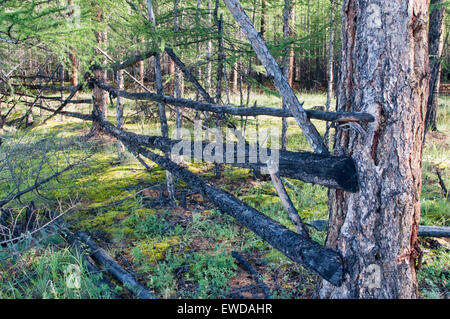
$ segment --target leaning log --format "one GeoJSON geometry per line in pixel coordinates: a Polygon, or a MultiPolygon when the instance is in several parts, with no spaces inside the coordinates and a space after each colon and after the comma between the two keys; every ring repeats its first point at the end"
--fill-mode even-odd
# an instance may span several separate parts
{"type": "MultiPolygon", "coordinates": [[[[105,83],[103,83],[91,78],[91,82],[112,94],[113,98],[119,96],[126,99],[137,100],[148,100],[167,104],[180,107],[184,107],[200,111],[210,112],[220,114],[228,114],[238,116],[262,116],[264,115],[276,117],[293,117],[291,111],[287,109],[264,107],[238,107],[226,105],[219,105],[211,103],[198,101],[182,98],[178,98],[147,92],[130,92],[117,89],[105,83]]],[[[305,110],[306,114],[309,119],[316,119],[325,121],[340,122],[358,122],[362,121],[369,122],[374,122],[374,117],[368,113],[350,112],[328,112],[313,110],[305,110]]]]}
{"type": "Polygon", "coordinates": [[[270,78],[277,89],[283,97],[283,102],[292,113],[297,123],[302,130],[308,142],[315,152],[321,154],[329,154],[329,150],[325,145],[323,140],[316,128],[309,120],[302,105],[298,100],[297,96],[295,95],[286,78],[282,73],[276,61],[269,50],[262,36],[255,28],[251,20],[247,15],[238,0],[224,0],[224,2],[240,27],[243,33],[253,48],[259,60],[266,70],[270,78]]]}
{"type": "Polygon", "coordinates": [[[98,120],[104,132],[121,140],[125,146],[134,152],[140,154],[154,162],[170,172],[185,182],[193,189],[201,193],[219,208],[223,212],[233,217],[242,225],[248,228],[275,248],[294,261],[302,265],[331,283],[338,286],[342,283],[343,277],[343,268],[342,261],[339,254],[332,250],[324,248],[317,243],[294,232],[242,202],[231,194],[215,187],[203,180],[195,174],[167,159],[141,147],[139,143],[133,142],[125,137],[120,131],[111,124],[105,126],[106,120],[98,118],[98,120]]]}

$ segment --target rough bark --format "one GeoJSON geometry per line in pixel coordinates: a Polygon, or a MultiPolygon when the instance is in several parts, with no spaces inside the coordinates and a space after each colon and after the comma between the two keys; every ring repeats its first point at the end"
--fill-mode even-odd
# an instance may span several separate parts
{"type": "Polygon", "coordinates": [[[420,193],[422,182],[422,145],[428,88],[428,61],[427,38],[428,4],[427,0],[392,1],[372,0],[344,0],[342,10],[342,44],[341,67],[338,85],[338,111],[354,111],[371,113],[377,120],[366,126],[364,134],[337,129],[335,147],[336,154],[352,156],[356,163],[361,191],[352,194],[338,190],[329,190],[330,216],[326,247],[338,250],[344,258],[345,278],[341,287],[334,287],[323,281],[319,288],[319,297],[325,298],[417,298],[416,266],[421,254],[417,238],[420,215],[420,193]]]}
{"type": "Polygon", "coordinates": [[[443,30],[444,26],[444,15],[445,11],[444,4],[445,0],[430,0],[430,21],[428,37],[431,75],[429,85],[429,91],[430,93],[428,99],[425,127],[425,131],[429,130],[433,131],[437,130],[436,120],[437,114],[439,93],[441,69],[441,59],[443,51],[444,39],[444,34],[443,30]]]}

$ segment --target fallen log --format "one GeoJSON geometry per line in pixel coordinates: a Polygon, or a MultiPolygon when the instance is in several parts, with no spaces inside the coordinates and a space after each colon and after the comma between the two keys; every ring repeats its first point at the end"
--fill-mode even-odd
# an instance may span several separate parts
{"type": "MultiPolygon", "coordinates": [[[[342,189],[351,192],[357,192],[359,188],[356,169],[353,160],[349,157],[336,156],[317,154],[306,152],[301,152],[279,151],[279,172],[280,176],[292,178],[332,188],[342,189]]],[[[102,124],[108,131],[114,132],[115,136],[136,145],[154,148],[164,151],[173,151],[175,146],[181,144],[185,146],[180,155],[185,155],[202,161],[205,148],[212,148],[211,156],[215,156],[215,145],[220,145],[223,150],[222,157],[222,163],[226,163],[234,166],[256,169],[266,167],[266,162],[262,160],[259,155],[255,159],[252,154],[265,154],[269,159],[274,151],[274,150],[262,148],[254,150],[248,145],[238,145],[238,143],[218,144],[205,142],[201,143],[197,142],[173,140],[157,136],[147,136],[124,131],[117,128],[107,121],[103,121],[102,124]]]]}
{"type": "Polygon", "coordinates": [[[171,171],[174,175],[183,180],[192,188],[203,194],[224,213],[228,214],[234,218],[241,224],[269,243],[273,247],[277,249],[289,258],[317,274],[334,285],[341,285],[343,277],[343,269],[341,257],[337,252],[324,248],[317,243],[300,235],[295,233],[268,217],[242,202],[230,194],[214,187],[210,185],[194,174],[169,160],[162,157],[140,147],[135,147],[125,140],[121,141],[128,147],[134,148],[140,154],[156,163],[165,169],[171,171]]]}
{"type": "Polygon", "coordinates": [[[422,237],[443,237],[450,238],[450,227],[429,226],[425,226],[419,225],[419,230],[418,235],[422,237]]]}
{"type": "MultiPolygon", "coordinates": [[[[109,92],[114,97],[120,96],[126,99],[137,100],[148,100],[167,104],[180,107],[184,107],[196,110],[221,114],[229,114],[237,116],[260,116],[264,115],[276,117],[293,117],[291,111],[287,109],[264,107],[238,107],[226,105],[219,105],[211,103],[198,101],[182,98],[176,98],[169,96],[148,92],[130,92],[117,89],[105,83],[102,83],[94,79],[90,79],[93,83],[104,90],[109,92]]],[[[357,122],[361,121],[370,122],[374,122],[374,117],[368,113],[350,112],[329,112],[314,110],[310,110],[306,109],[305,112],[308,118],[336,122],[357,122]]]]}
{"type": "Polygon", "coordinates": [[[65,86],[59,87],[44,85],[38,85],[34,84],[30,85],[26,84],[13,84],[10,86],[17,87],[25,87],[29,89],[35,90],[46,91],[60,92],[61,91],[68,91],[72,92],[78,89],[77,86],[65,86]]]}
{"type": "Polygon", "coordinates": [[[34,105],[34,107],[47,111],[54,113],[61,114],[67,116],[76,118],[87,121],[92,121],[93,119],[92,115],[75,112],[63,111],[62,110],[58,111],[57,110],[42,106],[38,105],[34,105]]]}
{"type": "MultiPolygon", "coordinates": [[[[423,237],[443,237],[450,238],[450,227],[442,226],[427,226],[419,225],[419,227],[418,236],[423,237]]],[[[306,225],[310,226],[320,231],[326,231],[327,229],[327,221],[325,220],[314,220],[316,221],[307,222],[306,225]]]]}
{"type": "MultiPolygon", "coordinates": [[[[77,256],[81,257],[83,265],[86,267],[87,271],[91,274],[101,274],[97,280],[96,278],[96,283],[99,287],[105,285],[109,287],[112,291],[115,289],[115,285],[111,281],[104,277],[102,272],[97,266],[90,256],[85,250],[81,242],[75,236],[73,232],[69,230],[69,228],[66,223],[62,220],[62,216],[58,216],[57,212],[51,211],[47,211],[44,216],[49,220],[53,222],[55,230],[61,233],[61,235],[67,242],[70,246],[71,251],[77,256]]],[[[112,293],[112,298],[116,299],[116,294],[112,293]]]]}
{"type": "Polygon", "coordinates": [[[125,270],[112,258],[100,247],[91,240],[87,234],[81,231],[77,231],[74,235],[75,237],[90,248],[92,256],[102,264],[112,275],[129,289],[140,299],[156,299],[156,297],[142,285],[130,274],[125,270]]]}
{"type": "Polygon", "coordinates": [[[302,265],[311,271],[317,274],[334,285],[338,286],[342,284],[343,276],[343,268],[341,256],[337,252],[323,247],[313,241],[293,232],[275,221],[242,202],[229,193],[215,187],[204,181],[199,177],[188,170],[176,164],[170,160],[158,155],[122,137],[114,126],[110,125],[105,125],[104,119],[98,119],[105,133],[120,139],[124,145],[134,152],[140,154],[154,162],[184,181],[193,189],[201,193],[219,208],[219,210],[233,217],[242,225],[252,231],[286,256],[296,262],[302,265]]]}

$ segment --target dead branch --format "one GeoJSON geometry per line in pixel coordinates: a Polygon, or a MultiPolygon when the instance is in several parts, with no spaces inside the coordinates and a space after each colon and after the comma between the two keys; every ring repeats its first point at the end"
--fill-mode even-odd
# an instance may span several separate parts
{"type": "Polygon", "coordinates": [[[253,277],[258,284],[263,290],[266,299],[270,299],[273,297],[272,296],[269,289],[261,277],[261,276],[249,262],[239,253],[233,250],[232,255],[232,256],[242,264],[253,277]]]}
{"type": "MultiPolygon", "coordinates": [[[[418,236],[423,237],[443,237],[450,238],[450,227],[442,226],[427,226],[419,225],[419,227],[418,236]]],[[[325,220],[317,220],[309,222],[305,224],[316,229],[317,230],[322,231],[326,231],[328,226],[327,225],[327,221],[325,220]]]]}
{"type": "Polygon", "coordinates": [[[310,238],[308,232],[299,215],[285,188],[280,178],[278,170],[270,160],[267,164],[267,167],[272,180],[274,186],[283,205],[288,213],[288,214],[298,233],[306,238],[310,238]]]}
{"type": "Polygon", "coordinates": [[[9,196],[5,199],[1,201],[0,202],[0,207],[2,207],[8,203],[22,196],[23,195],[32,191],[54,179],[58,177],[64,173],[70,170],[81,163],[82,162],[76,162],[78,163],[71,164],[62,170],[40,181],[36,181],[34,185],[27,188],[21,191],[16,192],[16,193],[9,196]]]}
{"type": "MultiPolygon", "coordinates": [[[[149,92],[139,92],[135,93],[116,89],[116,88],[105,83],[101,83],[94,79],[90,79],[92,83],[111,93],[114,97],[119,96],[127,99],[136,100],[150,100],[155,102],[159,102],[176,106],[190,108],[195,110],[223,114],[229,114],[237,116],[260,116],[264,115],[276,117],[293,117],[292,112],[286,109],[281,109],[266,107],[237,107],[226,105],[219,105],[205,102],[197,101],[181,98],[176,98],[149,92]]],[[[304,110],[308,118],[336,122],[359,122],[357,121],[373,122],[375,118],[371,115],[366,113],[352,112],[327,112],[315,110],[304,110]]]]}
{"type": "MultiPolygon", "coordinates": [[[[225,191],[214,187],[186,169],[169,160],[130,142],[122,137],[121,140],[127,148],[131,149],[156,163],[187,183],[190,187],[206,196],[213,203],[224,213],[228,214],[234,218],[240,223],[252,231],[288,257],[294,261],[299,263],[310,270],[318,274],[331,283],[338,286],[342,283],[343,273],[342,261],[339,254],[329,249],[324,248],[317,243],[295,233],[291,231],[277,222],[262,214],[225,191]]],[[[111,130],[110,126],[104,126],[104,120],[101,120],[101,124],[105,133],[120,138],[115,130],[111,130]]]]}

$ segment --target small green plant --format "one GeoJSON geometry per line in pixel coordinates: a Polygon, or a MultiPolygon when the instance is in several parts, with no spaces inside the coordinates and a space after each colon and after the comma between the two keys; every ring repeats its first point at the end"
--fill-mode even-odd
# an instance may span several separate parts
{"type": "Polygon", "coordinates": [[[185,280],[194,282],[198,284],[196,298],[224,298],[228,290],[228,283],[231,277],[235,275],[235,271],[237,267],[233,257],[228,253],[224,252],[220,246],[216,246],[214,255],[198,253],[196,252],[190,255],[187,261],[190,266],[188,272],[185,273],[185,280]]]}
{"type": "Polygon", "coordinates": [[[111,293],[108,286],[98,286],[98,281],[102,275],[100,274],[89,274],[80,256],[72,254],[68,248],[59,249],[55,246],[50,245],[45,248],[32,248],[27,250],[15,258],[9,258],[3,261],[0,265],[1,272],[0,281],[0,298],[11,299],[43,299],[88,299],[111,298],[111,293]]]}

